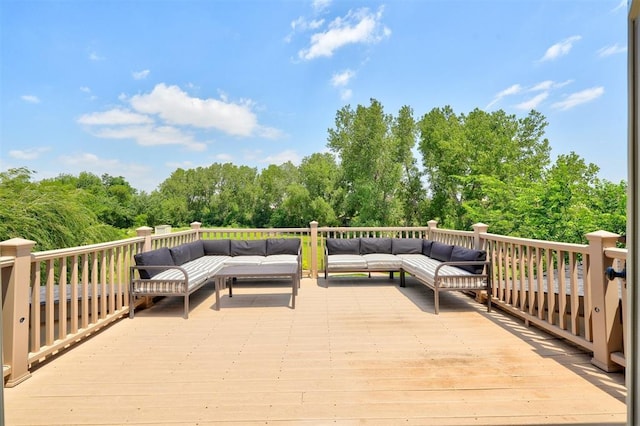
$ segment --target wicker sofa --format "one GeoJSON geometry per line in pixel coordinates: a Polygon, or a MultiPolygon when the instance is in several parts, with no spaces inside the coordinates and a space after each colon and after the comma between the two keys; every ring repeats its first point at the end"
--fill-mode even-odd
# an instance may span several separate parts
{"type": "Polygon", "coordinates": [[[184,319],[188,318],[189,310],[189,296],[194,292],[212,280],[218,270],[227,265],[252,265],[294,263],[298,265],[298,270],[301,275],[301,242],[299,238],[271,238],[255,240],[231,240],[227,239],[209,240],[199,240],[170,248],[164,247],[134,255],[136,265],[131,267],[131,279],[129,292],[130,304],[130,318],[134,318],[135,298],[143,296],[180,296],[184,298],[184,319]]]}
{"type": "MultiPolygon", "coordinates": [[[[349,238],[343,239],[327,238],[325,243],[324,274],[326,280],[331,272],[400,272],[400,287],[405,287],[405,272],[409,274],[434,291],[435,314],[439,314],[439,291],[450,291],[485,290],[491,295],[491,283],[490,262],[486,261],[486,251],[477,250],[420,238],[382,238],[349,238]]],[[[487,298],[488,311],[491,311],[491,297],[487,298]]]]}

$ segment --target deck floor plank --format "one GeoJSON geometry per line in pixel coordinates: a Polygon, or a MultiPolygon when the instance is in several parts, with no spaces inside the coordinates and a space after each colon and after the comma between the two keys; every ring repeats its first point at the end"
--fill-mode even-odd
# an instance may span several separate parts
{"type": "Polygon", "coordinates": [[[386,279],[342,278],[303,280],[295,310],[291,309],[288,284],[266,286],[242,281],[235,286],[233,299],[224,294],[220,311],[214,310],[214,291],[207,287],[193,294],[189,320],[182,320],[182,301],[176,297],[159,300],[153,307],[137,312],[134,320],[124,319],[34,370],[32,377],[15,388],[5,389],[5,420],[10,425],[283,425],[426,425],[625,424],[626,416],[624,374],[602,372],[590,363],[590,354],[495,310],[491,313],[464,294],[443,294],[440,315],[433,315],[433,293],[409,279],[404,289],[386,279]]]}

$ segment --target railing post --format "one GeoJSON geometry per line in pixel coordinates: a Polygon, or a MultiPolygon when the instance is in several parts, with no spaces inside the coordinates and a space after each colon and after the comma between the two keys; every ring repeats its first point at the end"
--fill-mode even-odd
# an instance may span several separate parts
{"type": "Polygon", "coordinates": [[[429,230],[429,232],[428,239],[432,239],[431,232],[432,229],[436,229],[437,227],[438,221],[436,220],[431,220],[427,222],[427,223],[429,230]]]}
{"type": "Polygon", "coordinates": [[[310,224],[311,253],[310,265],[311,273],[311,277],[316,280],[318,276],[318,257],[317,259],[318,251],[318,222],[313,220],[310,224]]]}
{"type": "Polygon", "coordinates": [[[594,353],[591,362],[598,367],[607,372],[617,371],[622,368],[611,360],[611,353],[622,350],[623,342],[623,331],[618,314],[619,300],[618,289],[616,285],[610,285],[605,276],[605,269],[612,264],[612,259],[605,257],[605,248],[614,247],[620,235],[602,230],[585,235],[589,243],[589,248],[591,293],[593,310],[592,314],[593,344],[594,353]]]}
{"type": "Polygon", "coordinates": [[[472,225],[472,227],[474,231],[474,248],[478,250],[482,250],[483,248],[483,241],[481,237],[480,236],[481,233],[486,233],[488,230],[488,225],[482,223],[479,223],[472,225]]]}
{"type": "Polygon", "coordinates": [[[201,239],[201,235],[200,231],[202,223],[196,221],[196,222],[192,222],[190,225],[191,229],[195,231],[196,237],[197,240],[201,239]]]}
{"type": "MultiPolygon", "coordinates": [[[[150,227],[144,226],[143,227],[137,228],[136,231],[138,237],[144,237],[144,241],[142,251],[143,252],[152,251],[152,243],[151,236],[154,229],[150,227]]],[[[148,296],[144,296],[139,305],[149,308],[152,304],[153,297],[148,296]]],[[[134,309],[131,306],[130,309],[134,309]]]]}
{"type": "Polygon", "coordinates": [[[12,367],[6,383],[6,387],[13,387],[30,377],[28,360],[29,350],[29,319],[30,303],[29,296],[31,276],[31,251],[36,242],[19,238],[15,238],[0,243],[0,255],[14,257],[14,266],[3,271],[2,278],[2,292],[4,293],[2,310],[3,338],[3,359],[12,367]]]}
{"type": "Polygon", "coordinates": [[[153,228],[145,226],[139,228],[137,228],[136,231],[138,237],[143,237],[145,238],[143,247],[142,251],[145,252],[152,250],[151,235],[153,231],[153,228]]]}

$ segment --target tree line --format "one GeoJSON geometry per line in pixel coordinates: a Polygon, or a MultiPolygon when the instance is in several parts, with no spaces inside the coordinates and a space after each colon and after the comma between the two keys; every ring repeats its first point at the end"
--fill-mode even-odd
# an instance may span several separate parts
{"type": "Polygon", "coordinates": [[[411,107],[403,106],[396,115],[385,112],[381,103],[372,98],[369,105],[346,106],[337,111],[334,124],[327,132],[327,152],[310,154],[297,166],[290,162],[261,169],[228,163],[190,169],[177,169],[151,193],[136,190],[123,178],[106,174],[100,177],[88,172],[35,181],[32,171],[25,168],[13,169],[0,173],[0,240],[19,237],[37,240],[39,250],[72,246],[121,238],[136,227],[164,224],[180,227],[196,221],[212,227],[305,227],[315,219],[322,226],[417,226],[435,218],[444,228],[465,229],[478,222],[490,224],[490,232],[521,237],[569,242],[584,242],[584,234],[599,229],[624,234],[626,223],[626,182],[614,183],[598,178],[598,167],[587,163],[575,153],[560,155],[552,162],[549,141],[545,138],[546,118],[536,110],[521,118],[501,111],[489,112],[476,109],[467,114],[457,114],[448,106],[433,109],[417,120],[411,107]]]}

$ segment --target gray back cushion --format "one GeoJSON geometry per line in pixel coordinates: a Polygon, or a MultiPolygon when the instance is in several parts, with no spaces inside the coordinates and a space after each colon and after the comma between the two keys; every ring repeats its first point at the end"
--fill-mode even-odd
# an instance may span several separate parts
{"type": "MultiPolygon", "coordinates": [[[[164,247],[158,249],[134,255],[134,259],[137,266],[160,265],[164,265],[171,266],[175,265],[169,249],[164,247]]],[[[142,279],[149,279],[161,272],[161,269],[148,270],[140,269],[139,274],[142,279]]]]}
{"type": "Polygon", "coordinates": [[[231,256],[241,256],[245,255],[260,256],[266,256],[267,250],[266,251],[267,243],[267,239],[262,239],[260,240],[231,240],[231,256]]]}
{"type": "Polygon", "coordinates": [[[343,239],[331,238],[327,238],[326,243],[326,247],[329,255],[344,254],[353,254],[357,255],[360,254],[360,238],[343,239]]]}
{"type": "Polygon", "coordinates": [[[301,241],[299,238],[271,238],[267,240],[267,249],[266,254],[269,255],[288,254],[297,255],[300,249],[301,241]]]}
{"type": "Polygon", "coordinates": [[[375,254],[379,253],[390,254],[392,253],[392,242],[391,238],[360,238],[360,254],[375,254]]]}
{"type": "MultiPolygon", "coordinates": [[[[451,261],[486,261],[486,251],[482,250],[476,250],[458,246],[454,246],[451,255],[451,261]]],[[[466,270],[472,273],[481,274],[485,265],[461,265],[456,267],[461,269],[466,270]]]]}
{"type": "Polygon", "coordinates": [[[214,240],[202,240],[203,244],[204,254],[210,256],[217,255],[230,256],[230,239],[216,239],[214,240]]]}
{"type": "Polygon", "coordinates": [[[191,254],[189,246],[187,244],[183,244],[169,249],[172,257],[175,264],[179,266],[191,260],[191,254]]]}
{"type": "Polygon", "coordinates": [[[423,240],[422,254],[429,257],[431,256],[431,251],[433,242],[434,241],[425,239],[426,240],[423,240]]]}
{"type": "Polygon", "coordinates": [[[439,260],[443,262],[448,262],[451,258],[451,254],[454,246],[434,241],[431,247],[431,253],[430,257],[434,259],[439,260]]]}
{"type": "Polygon", "coordinates": [[[392,240],[392,254],[422,254],[423,244],[423,239],[419,238],[397,238],[392,240]]]}
{"type": "Polygon", "coordinates": [[[202,240],[198,240],[187,244],[189,248],[191,256],[191,260],[194,260],[204,256],[204,248],[202,240]]]}

